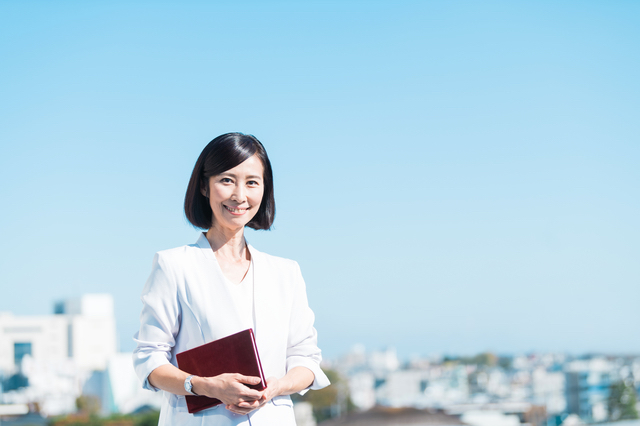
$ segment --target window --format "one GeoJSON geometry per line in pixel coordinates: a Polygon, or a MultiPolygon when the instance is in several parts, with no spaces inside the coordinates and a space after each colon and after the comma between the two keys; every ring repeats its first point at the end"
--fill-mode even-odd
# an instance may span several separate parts
{"type": "Polygon", "coordinates": [[[14,342],[14,362],[17,368],[20,366],[21,362],[25,355],[32,355],[32,346],[31,342],[14,342]]]}

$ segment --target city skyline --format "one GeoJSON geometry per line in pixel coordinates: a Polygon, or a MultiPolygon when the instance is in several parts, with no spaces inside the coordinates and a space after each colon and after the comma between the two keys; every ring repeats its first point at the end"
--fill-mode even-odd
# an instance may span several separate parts
{"type": "Polygon", "coordinates": [[[359,342],[371,350],[393,345],[404,358],[415,352],[453,354],[546,352],[639,352],[640,249],[639,82],[640,5],[632,2],[601,3],[420,2],[194,3],[24,4],[0,3],[0,93],[1,186],[0,265],[3,271],[1,310],[25,315],[50,314],[53,301],[94,293],[113,293],[121,351],[131,350],[141,307],[139,297],[157,251],[195,242],[199,233],[187,224],[181,209],[188,179],[199,152],[215,136],[230,131],[253,133],[264,143],[273,164],[277,213],[272,232],[247,231],[247,240],[261,251],[299,261],[305,279],[321,347],[327,357],[335,357],[359,342]]]}
{"type": "MultiPolygon", "coordinates": [[[[370,416],[381,410],[388,413],[395,410],[397,416],[410,412],[420,416],[446,415],[449,420],[459,420],[471,425],[570,425],[582,420],[588,423],[637,418],[637,391],[640,387],[640,356],[592,355],[577,357],[565,354],[540,353],[512,356],[481,354],[471,357],[429,356],[401,360],[394,349],[369,351],[358,345],[336,359],[325,360],[323,368],[338,391],[296,398],[297,417],[307,417],[305,424],[314,425],[312,411],[316,421],[343,416],[370,416]]],[[[89,410],[89,405],[76,404],[76,400],[93,401],[92,410],[102,416],[138,413],[143,406],[159,408],[163,395],[143,389],[131,363],[131,353],[117,352],[115,342],[115,321],[112,296],[108,294],[85,294],[77,299],[68,299],[55,304],[55,314],[28,316],[0,315],[0,375],[2,390],[1,400],[4,413],[28,413],[30,405],[38,410],[30,415],[40,420],[89,410]]]]}

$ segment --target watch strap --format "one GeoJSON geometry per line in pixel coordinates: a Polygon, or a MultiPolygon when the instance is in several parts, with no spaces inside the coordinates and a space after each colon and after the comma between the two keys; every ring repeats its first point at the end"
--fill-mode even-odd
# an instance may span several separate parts
{"type": "Polygon", "coordinates": [[[193,387],[191,381],[192,378],[197,376],[193,375],[190,375],[185,379],[184,384],[184,389],[192,395],[197,396],[199,395],[194,392],[193,391],[193,387]]]}

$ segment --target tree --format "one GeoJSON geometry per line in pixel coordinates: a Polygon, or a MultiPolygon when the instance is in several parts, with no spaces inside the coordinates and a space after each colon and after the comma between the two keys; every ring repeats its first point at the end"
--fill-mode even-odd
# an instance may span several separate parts
{"type": "Polygon", "coordinates": [[[76,406],[79,412],[85,414],[92,415],[97,415],[101,408],[101,404],[99,398],[93,395],[85,395],[83,394],[76,399],[76,406]]]}
{"type": "Polygon", "coordinates": [[[321,390],[314,390],[307,392],[303,397],[296,394],[292,395],[293,401],[305,401],[312,404],[314,416],[318,422],[320,422],[329,418],[343,415],[350,411],[352,411],[355,407],[350,398],[349,393],[348,384],[345,379],[333,370],[325,369],[323,370],[331,382],[331,385],[321,390]]]}
{"type": "Polygon", "coordinates": [[[610,392],[608,400],[608,412],[610,420],[616,421],[618,420],[639,419],[637,408],[636,410],[637,396],[636,391],[632,383],[628,384],[623,381],[619,381],[611,384],[610,388],[610,392]]]}
{"type": "Polygon", "coordinates": [[[135,419],[135,426],[157,426],[159,421],[159,412],[155,411],[145,413],[138,415],[135,419]]]}

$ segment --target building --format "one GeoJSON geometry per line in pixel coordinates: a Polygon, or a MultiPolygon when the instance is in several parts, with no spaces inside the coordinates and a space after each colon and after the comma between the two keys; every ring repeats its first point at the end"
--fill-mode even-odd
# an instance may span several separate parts
{"type": "Polygon", "coordinates": [[[565,374],[560,371],[549,371],[541,366],[532,372],[532,402],[538,405],[545,406],[549,415],[557,415],[566,412],[565,379],[565,374]]]}
{"type": "Polygon", "coordinates": [[[611,383],[615,380],[614,376],[617,370],[615,365],[603,358],[595,358],[586,360],[578,360],[568,363],[565,373],[566,381],[566,394],[567,412],[571,414],[576,414],[582,419],[591,422],[601,422],[607,419],[608,415],[607,410],[607,400],[611,383]]]}
{"type": "Polygon", "coordinates": [[[116,339],[116,326],[112,296],[108,294],[88,294],[76,299],[72,299],[57,303],[53,315],[31,316],[15,316],[10,313],[0,313],[0,370],[9,375],[19,373],[22,360],[26,356],[30,356],[35,362],[50,362],[72,360],[78,369],[90,371],[106,369],[108,359],[117,352],[116,339]]]}
{"type": "Polygon", "coordinates": [[[134,372],[130,354],[118,354],[116,344],[116,327],[113,298],[108,294],[88,294],[76,299],[70,299],[55,304],[53,315],[19,316],[7,312],[0,315],[0,402],[7,404],[28,404],[38,407],[39,412],[46,416],[76,412],[76,399],[83,394],[93,395],[100,402],[102,413],[107,414],[114,412],[130,412],[143,405],[159,407],[161,394],[143,390],[134,372]],[[92,392],[87,393],[92,383],[96,383],[95,377],[102,379],[92,392]]]}

